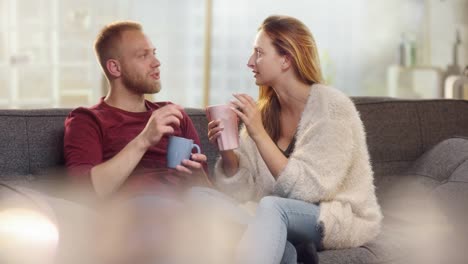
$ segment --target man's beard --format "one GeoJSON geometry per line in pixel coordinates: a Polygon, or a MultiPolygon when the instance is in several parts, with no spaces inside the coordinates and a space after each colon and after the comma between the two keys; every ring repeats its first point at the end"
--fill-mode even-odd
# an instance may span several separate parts
{"type": "Polygon", "coordinates": [[[122,81],[125,86],[132,91],[143,94],[153,94],[158,93],[161,89],[161,84],[159,80],[151,80],[145,79],[138,75],[131,72],[127,72],[122,74],[122,81]]]}

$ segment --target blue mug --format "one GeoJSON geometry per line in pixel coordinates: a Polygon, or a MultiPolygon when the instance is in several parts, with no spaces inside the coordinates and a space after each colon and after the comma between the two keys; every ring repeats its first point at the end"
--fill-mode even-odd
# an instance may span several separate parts
{"type": "Polygon", "coordinates": [[[167,166],[170,168],[175,168],[176,166],[181,164],[184,159],[190,159],[191,154],[194,147],[197,149],[197,153],[201,153],[200,147],[196,144],[193,143],[193,140],[181,137],[171,136],[169,140],[167,152],[167,166]]]}

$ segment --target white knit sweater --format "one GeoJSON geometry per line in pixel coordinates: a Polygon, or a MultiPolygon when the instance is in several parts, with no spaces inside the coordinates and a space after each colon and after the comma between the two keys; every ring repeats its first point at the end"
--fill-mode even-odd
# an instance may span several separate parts
{"type": "Polygon", "coordinates": [[[347,96],[332,87],[316,84],[312,88],[298,127],[295,147],[285,168],[275,180],[260,155],[255,145],[244,127],[241,132],[240,148],[234,152],[239,156],[239,171],[229,178],[224,173],[219,159],[215,166],[215,184],[222,191],[232,196],[241,202],[257,201],[268,194],[320,204],[319,220],[324,228],[323,246],[327,249],[336,249],[360,246],[371,240],[379,233],[382,216],[380,208],[377,202],[363,125],[355,106],[347,96]]]}

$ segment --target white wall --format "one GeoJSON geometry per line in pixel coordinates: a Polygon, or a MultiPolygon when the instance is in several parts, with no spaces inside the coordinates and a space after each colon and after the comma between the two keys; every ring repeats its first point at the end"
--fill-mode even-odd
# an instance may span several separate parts
{"type": "Polygon", "coordinates": [[[291,0],[286,2],[278,0],[261,0],[253,1],[245,0],[231,1],[215,0],[215,11],[218,15],[214,19],[214,36],[215,42],[212,55],[214,67],[213,72],[211,99],[212,103],[222,103],[228,101],[233,91],[247,92],[253,96],[257,96],[257,88],[254,84],[251,72],[245,65],[251,52],[253,40],[257,29],[263,19],[272,14],[281,14],[295,16],[304,22],[311,30],[317,43],[326,80],[334,86],[350,95],[386,95],[386,72],[389,65],[397,63],[397,52],[402,32],[411,33],[418,40],[422,39],[424,28],[424,21],[425,4],[423,0],[352,0],[291,0]]]}
{"type": "Polygon", "coordinates": [[[455,32],[458,28],[460,32],[462,40],[462,51],[459,57],[460,65],[468,65],[468,0],[427,0],[430,10],[428,15],[429,19],[429,24],[430,42],[426,44],[430,47],[430,61],[432,65],[446,69],[447,65],[452,64],[453,60],[452,59],[453,46],[455,41],[455,32]]]}
{"type": "MultiPolygon", "coordinates": [[[[416,40],[419,65],[445,68],[450,62],[456,27],[461,29],[466,63],[468,51],[468,0],[276,0],[213,0],[214,6],[211,81],[211,104],[223,103],[231,99],[231,92],[246,92],[256,97],[258,91],[246,63],[251,51],[257,28],[265,17],[272,14],[292,15],[302,20],[311,30],[317,42],[326,79],[334,86],[350,95],[388,95],[386,84],[386,73],[389,66],[397,62],[397,52],[401,34],[405,32],[416,40]]],[[[21,71],[20,67],[30,67],[26,65],[11,65],[10,59],[14,52],[11,30],[22,32],[20,27],[10,25],[9,3],[17,3],[34,13],[32,6],[59,6],[59,24],[51,23],[52,31],[61,30],[66,34],[60,35],[61,50],[57,52],[43,48],[43,54],[60,54],[59,60],[67,59],[66,63],[73,64],[73,58],[86,59],[85,70],[58,71],[55,82],[65,89],[72,86],[80,86],[79,82],[68,84],[74,80],[87,81],[86,87],[75,87],[85,89],[89,86],[93,88],[93,102],[98,100],[101,83],[99,79],[99,67],[93,56],[92,46],[94,37],[102,25],[117,19],[131,19],[140,21],[158,50],[158,55],[162,63],[161,72],[163,91],[154,98],[158,100],[169,100],[186,106],[201,107],[203,103],[204,0],[103,0],[98,2],[89,0],[46,0],[34,1],[35,5],[28,5],[33,0],[0,0],[0,21],[6,22],[0,25],[0,101],[0,107],[8,107],[14,96],[11,88],[19,80],[14,80],[9,71],[21,71]],[[73,14],[87,13],[89,22],[85,38],[64,28],[64,23],[73,22],[73,14]]],[[[44,76],[41,72],[53,73],[53,68],[42,67],[35,75],[44,76]]],[[[50,84],[43,87],[36,81],[35,91],[49,90],[50,84]]],[[[66,106],[77,106],[83,103],[68,101],[66,106]]],[[[18,12],[18,22],[27,20],[18,12]]],[[[23,107],[18,98],[15,106],[23,107]]],[[[37,40],[31,32],[31,43],[37,40]]],[[[61,102],[49,106],[63,106],[61,102]]],[[[27,15],[37,20],[41,17],[27,15]]],[[[42,48],[49,45],[38,43],[42,48]]],[[[44,19],[50,18],[44,14],[44,19]]]]}

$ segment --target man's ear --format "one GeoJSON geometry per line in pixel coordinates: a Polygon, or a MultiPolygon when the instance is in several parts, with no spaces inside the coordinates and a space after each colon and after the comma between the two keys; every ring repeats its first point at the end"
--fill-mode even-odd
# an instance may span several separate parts
{"type": "Polygon", "coordinates": [[[116,77],[120,77],[121,75],[121,66],[118,60],[112,59],[110,59],[106,61],[106,66],[107,70],[111,76],[116,77]]]}
{"type": "Polygon", "coordinates": [[[291,66],[291,57],[288,55],[284,55],[282,58],[282,62],[281,66],[283,70],[288,70],[291,66]]]}

